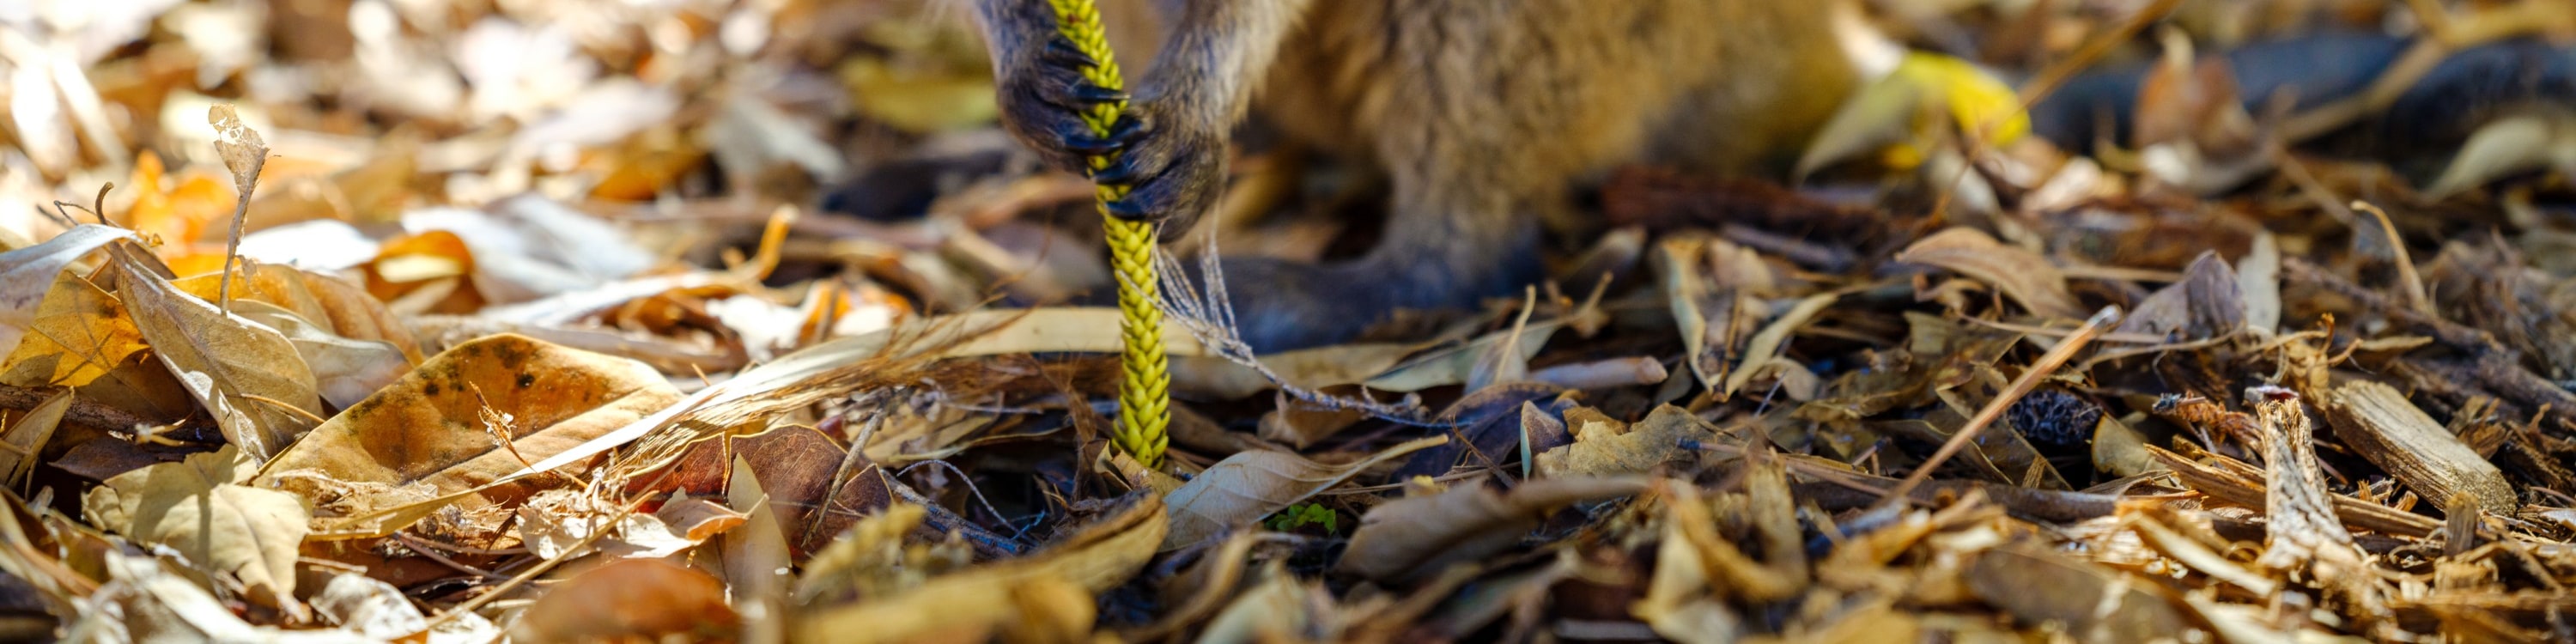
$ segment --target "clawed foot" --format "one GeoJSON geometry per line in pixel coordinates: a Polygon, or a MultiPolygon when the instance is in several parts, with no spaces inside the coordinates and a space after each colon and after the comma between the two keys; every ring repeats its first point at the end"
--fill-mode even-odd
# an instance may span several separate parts
{"type": "Polygon", "coordinates": [[[1186,233],[1220,193],[1224,185],[1226,140],[1222,124],[1212,118],[1184,114],[1175,101],[1158,100],[1159,92],[1146,91],[1135,97],[1094,84],[1082,76],[1095,62],[1062,37],[1051,37],[1024,61],[1006,68],[999,95],[1008,131],[1060,168],[1089,175],[1103,184],[1127,186],[1127,195],[1109,205],[1111,216],[1159,223],[1166,243],[1186,233]],[[1128,105],[1106,134],[1095,131],[1082,115],[1101,105],[1128,105]],[[1091,173],[1090,157],[1112,156],[1107,166],[1091,173]]]}

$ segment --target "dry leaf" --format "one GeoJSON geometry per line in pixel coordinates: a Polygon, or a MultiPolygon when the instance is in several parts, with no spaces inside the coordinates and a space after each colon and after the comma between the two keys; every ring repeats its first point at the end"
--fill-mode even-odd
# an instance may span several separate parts
{"type": "Polygon", "coordinates": [[[1015,620],[1032,618],[1021,603],[994,600],[1013,596],[1013,588],[1040,579],[1052,578],[1096,594],[1125,582],[1150,560],[1169,528],[1160,496],[1142,495],[1122,511],[1039,553],[1023,558],[982,566],[935,578],[891,597],[869,598],[854,604],[806,609],[795,626],[796,641],[881,642],[912,641],[935,633],[978,632],[1015,620]]]}
{"type": "MultiPolygon", "coordinates": [[[[261,469],[262,485],[287,485],[290,474],[318,475],[342,482],[399,486],[426,485],[440,496],[473,491],[532,460],[546,458],[673,403],[679,395],[658,373],[633,361],[557,347],[518,335],[498,335],[466,343],[442,353],[321,426],[261,469]]],[[[332,506],[338,517],[356,517],[418,500],[408,494],[374,498],[354,494],[332,506]]],[[[482,491],[466,508],[523,499],[538,488],[525,484],[482,491]]],[[[400,527],[340,525],[326,519],[325,532],[385,530],[400,527]]]]}
{"type": "MultiPolygon", "coordinates": [[[[1361,382],[1393,367],[1418,347],[1404,344],[1350,344],[1282,352],[1258,357],[1258,361],[1291,385],[1308,390],[1317,390],[1361,382]]],[[[1273,389],[1277,385],[1260,373],[1224,359],[1192,356],[1174,356],[1171,364],[1173,392],[1199,398],[1235,400],[1273,389]]]]}
{"type": "Polygon", "coordinates": [[[2507,176],[2539,168],[2552,168],[2563,174],[2576,175],[2576,117],[2556,110],[2504,116],[2482,126],[2463,143],[2447,168],[2424,192],[2432,198],[2446,197],[2507,176]]]}
{"type": "Polygon", "coordinates": [[[738,514],[743,529],[725,531],[720,550],[724,582],[734,600],[734,608],[743,618],[743,642],[777,642],[785,640],[788,593],[796,579],[792,550],[784,531],[782,515],[748,460],[738,454],[731,464],[727,489],[727,513],[748,509],[748,514],[738,514]]]}
{"type": "Polygon", "coordinates": [[[113,551],[103,553],[102,567],[111,580],[84,600],[94,609],[80,612],[74,622],[65,625],[65,641],[134,642],[271,642],[279,644],[343,644],[372,641],[344,631],[282,629],[250,624],[196,581],[196,572],[177,570],[176,564],[154,557],[113,551]]]}
{"type": "MultiPolygon", "coordinates": [[[[232,275],[234,300],[257,300],[281,308],[333,335],[352,340],[384,342],[395,346],[410,363],[417,363],[421,358],[419,347],[408,325],[396,318],[383,302],[372,297],[361,285],[333,276],[284,265],[244,261],[232,275]]],[[[222,280],[219,274],[205,274],[172,281],[177,288],[211,302],[217,298],[222,280]]]]}
{"type": "Polygon", "coordinates": [[[1239,452],[1213,465],[1164,498],[1171,515],[1171,528],[1159,550],[1168,551],[1197,545],[1335,487],[1368,468],[1411,452],[1449,442],[1446,436],[1434,436],[1395,445],[1363,459],[1340,465],[1322,465],[1291,453],[1261,450],[1239,452]]]}
{"type": "Polygon", "coordinates": [[[1720,239],[1687,237],[1666,240],[1658,245],[1655,265],[1663,275],[1663,290],[1683,339],[1685,362],[1705,388],[1732,381],[1730,370],[1743,360],[1742,345],[1761,321],[1769,317],[1770,307],[1762,301],[1778,289],[1772,269],[1753,251],[1720,239]]]}
{"type": "Polygon", "coordinates": [[[704,572],[658,560],[630,559],[609,563],[580,573],[545,590],[510,630],[512,640],[530,642],[563,642],[630,639],[655,640],[674,638],[693,641],[732,640],[740,628],[740,616],[730,608],[724,583],[704,572]]]}
{"type": "Polygon", "coordinates": [[[238,299],[234,303],[235,312],[245,319],[268,326],[286,337],[310,369],[317,383],[321,397],[334,409],[349,408],[387,386],[410,370],[411,365],[399,348],[389,342],[356,340],[338,336],[291,311],[258,300],[238,299]]]}
{"type": "MultiPolygon", "coordinates": [[[[1828,293],[1805,298],[1753,335],[1745,347],[1743,361],[1725,378],[1720,400],[1739,392],[1755,377],[1765,372],[1767,366],[1785,365],[1779,368],[1794,370],[1789,373],[1805,373],[1804,368],[1777,357],[1794,331],[1805,325],[1839,298],[1838,294],[1828,293]]],[[[1809,398],[1813,395],[1812,374],[1802,380],[1793,374],[1779,377],[1783,383],[1802,383],[1790,388],[1804,390],[1809,398]]]]}
{"type": "Polygon", "coordinates": [[[1537,471],[1544,476],[1600,476],[1644,473],[1666,462],[1694,454],[1685,444],[1714,442],[1723,435],[1718,429],[1679,407],[1664,405],[1656,408],[1647,417],[1632,426],[1603,418],[1593,419],[1568,428],[1574,442],[1537,454],[1537,471]]]}
{"type": "Polygon", "coordinates": [[[159,464],[118,475],[88,493],[82,501],[87,518],[92,524],[141,542],[169,547],[208,569],[234,575],[260,604],[291,610],[298,606],[294,597],[298,551],[308,531],[307,510],[302,499],[289,493],[243,485],[253,466],[238,447],[228,446],[219,451],[192,455],[184,462],[159,464]]]}
{"type": "Polygon", "coordinates": [[[1526,481],[1506,494],[1478,485],[1465,485],[1434,494],[1416,494],[1371,508],[1363,517],[1335,571],[1371,580],[1398,584],[1418,582],[1453,565],[1477,561],[1518,543],[1546,513],[1573,503],[1631,495],[1646,489],[1646,480],[1630,478],[1543,478],[1526,481]]]}
{"type": "Polygon", "coordinates": [[[2184,279],[2152,294],[2124,318],[2115,332],[2159,336],[2175,334],[2194,339],[2214,337],[2237,331],[2247,325],[2248,305],[2240,277],[2214,252],[2203,252],[2186,270],[2184,279]]]}
{"type": "Polygon", "coordinates": [[[2063,623],[2077,639],[2085,641],[2113,641],[2144,633],[2179,633],[2190,624],[2158,593],[2116,571],[2035,546],[2015,545],[1986,551],[1968,568],[1967,582],[1981,598],[2028,623],[2063,623]]]}
{"type": "Polygon", "coordinates": [[[159,277],[138,253],[118,253],[119,294],[153,352],[215,419],[228,441],[241,446],[255,461],[264,461],[312,427],[323,409],[314,377],[293,344],[276,330],[217,309],[212,303],[187,295],[159,277]]]}
{"type": "Polygon", "coordinates": [[[37,308],[35,322],[0,369],[0,383],[23,387],[63,386],[80,388],[108,374],[148,347],[120,300],[81,277],[65,272],[57,274],[43,304],[37,308]]]}
{"type": "Polygon", "coordinates": [[[1369,379],[1363,384],[1371,389],[1398,392],[1413,392],[1436,387],[1466,383],[1480,361],[1495,353],[1493,348],[1506,342],[1517,342],[1518,358],[1525,361],[1536,355],[1557,330],[1565,326],[1562,321],[1551,320],[1542,322],[1532,322],[1522,329],[1507,329],[1490,333],[1469,342],[1418,356],[1369,379]]]}
{"type": "Polygon", "coordinates": [[[42,449],[50,440],[72,402],[74,394],[71,390],[64,390],[48,398],[14,420],[0,436],[0,484],[5,484],[12,489],[21,489],[32,471],[42,449]]]}
{"type": "Polygon", "coordinates": [[[0,346],[15,346],[40,315],[39,309],[61,272],[100,247],[120,239],[131,240],[135,238],[132,232],[102,225],[82,224],[37,245],[0,253],[0,346]]]}
{"type": "Polygon", "coordinates": [[[2081,318],[2083,314],[2058,268],[2043,257],[2024,249],[2002,244],[1984,232],[1971,228],[1954,226],[1915,242],[1896,256],[1897,261],[1932,266],[1956,272],[1993,286],[2020,303],[2034,314],[2052,318],[2081,318]]]}

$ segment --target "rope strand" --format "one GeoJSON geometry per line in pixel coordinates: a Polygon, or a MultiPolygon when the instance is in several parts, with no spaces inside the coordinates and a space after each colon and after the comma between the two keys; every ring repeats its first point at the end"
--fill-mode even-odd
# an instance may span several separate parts
{"type": "MultiPolygon", "coordinates": [[[[1109,213],[1107,204],[1127,197],[1128,185],[1098,184],[1096,193],[1118,282],[1118,301],[1122,313],[1123,369],[1120,409],[1112,442],[1148,467],[1159,467],[1168,442],[1169,376],[1154,250],[1154,226],[1146,221],[1122,219],[1109,213]]],[[[1123,89],[1121,74],[1106,39],[1097,8],[1091,0],[1048,0],[1056,16],[1059,33],[1094,62],[1081,72],[1086,82],[1113,92],[1123,89]]],[[[1096,136],[1107,138],[1127,103],[1122,100],[1096,103],[1080,115],[1096,136]]],[[[1114,154],[1089,156],[1088,167],[1095,175],[1115,160],[1114,154]]]]}

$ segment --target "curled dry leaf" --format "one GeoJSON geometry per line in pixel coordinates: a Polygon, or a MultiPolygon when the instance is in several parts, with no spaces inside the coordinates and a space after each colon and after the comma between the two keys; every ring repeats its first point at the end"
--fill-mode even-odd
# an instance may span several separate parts
{"type": "Polygon", "coordinates": [[[1633,478],[1541,478],[1528,481],[1504,494],[1480,485],[1465,485],[1434,494],[1418,494],[1379,505],[1365,514],[1335,570],[1370,580],[1403,584],[1422,580],[1454,564],[1476,561],[1514,545],[1549,512],[1573,503],[1632,495],[1646,488],[1646,480],[1633,478]]]}
{"type": "Polygon", "coordinates": [[[2028,250],[2000,243],[1984,232],[1973,228],[1953,227],[1918,240],[1896,256],[1897,261],[1932,266],[1959,273],[1994,286],[2035,314],[2045,317],[2080,319],[2083,315],[2060,270],[2045,258],[2028,250]]]}
{"type": "Polygon", "coordinates": [[[235,575],[257,603],[293,611],[299,606],[293,596],[298,551],[308,531],[308,511],[301,498],[285,492],[242,485],[253,466],[235,445],[221,450],[191,455],[184,462],[153,465],[113,477],[84,496],[83,507],[91,524],[124,535],[135,541],[169,547],[208,569],[235,575]]]}
{"type": "Polygon", "coordinates": [[[277,330],[216,308],[214,304],[181,291],[161,277],[149,257],[139,252],[118,252],[119,294],[153,353],[215,419],[228,441],[241,446],[252,459],[263,462],[314,426],[323,409],[314,376],[295,347],[277,330]]]}
{"type": "Polygon", "coordinates": [[[658,560],[629,558],[584,571],[546,590],[509,631],[516,641],[559,642],[639,639],[648,641],[674,638],[698,641],[733,639],[741,626],[740,616],[729,606],[726,588],[720,580],[701,571],[658,560]]]}
{"type": "Polygon", "coordinates": [[[4,432],[0,432],[0,484],[6,484],[12,489],[19,489],[33,470],[38,455],[59,426],[73,399],[73,391],[64,390],[48,398],[10,423],[4,432]]]}
{"type": "MultiPolygon", "coordinates": [[[[1260,362],[1290,384],[1309,391],[1362,382],[1393,367],[1417,347],[1405,344],[1350,344],[1289,351],[1257,357],[1260,362]]],[[[1275,388],[1275,384],[1257,371],[1220,358],[1175,356],[1171,365],[1174,391],[1198,397],[1223,400],[1240,399],[1275,388]]]]}
{"type": "Polygon", "coordinates": [[[1968,569],[1966,582],[1983,599],[2028,623],[2057,623],[2066,625],[2070,634],[2083,641],[2110,641],[2144,633],[2179,633],[2191,624],[2165,597],[2143,584],[2107,567],[2083,561],[2037,546],[2020,544],[1984,551],[1968,569]]]}
{"type": "Polygon", "coordinates": [[[1218,462],[1164,498],[1171,513],[1171,527],[1159,550],[1168,551],[1201,544],[1225,531],[1242,526],[1335,487],[1368,468],[1408,453],[1449,442],[1446,436],[1433,436],[1392,446],[1366,458],[1339,465],[1323,465],[1291,453],[1262,450],[1240,452],[1218,462]]]}
{"type": "Polygon", "coordinates": [[[1364,384],[1371,389],[1399,392],[1413,392],[1436,387],[1466,383],[1479,364],[1497,355],[1494,347],[1513,342],[1518,352],[1512,355],[1522,362],[1534,357],[1565,323],[1556,319],[1489,333],[1470,342],[1418,356],[1369,379],[1364,384]]]}
{"type": "Polygon", "coordinates": [[[194,642],[272,642],[280,644],[342,644],[369,641],[344,631],[283,629],[248,623],[230,606],[199,585],[195,572],[179,570],[175,563],[151,556],[105,551],[100,562],[111,581],[83,600],[94,609],[83,611],[65,628],[67,641],[194,642]]]}
{"type": "Polygon", "coordinates": [[[1664,405],[1656,408],[1644,419],[1632,425],[1608,419],[1597,414],[1583,415],[1584,421],[1575,422],[1577,414],[1567,414],[1573,442],[1536,455],[1537,471],[1544,476],[1601,476],[1644,473],[1666,462],[1694,454],[1685,442],[1712,442],[1722,435],[1718,429],[1679,407],[1664,405]]]}
{"type": "Polygon", "coordinates": [[[373,259],[361,266],[367,292],[397,312],[470,313],[483,307],[488,302],[474,280],[477,257],[454,232],[433,230],[385,241],[373,259]]]}
{"type": "MultiPolygon", "coordinates": [[[[802,349],[693,394],[685,399],[574,448],[536,462],[504,478],[514,480],[585,459],[637,440],[686,418],[706,426],[735,427],[779,411],[800,408],[840,394],[838,389],[797,386],[818,379],[884,365],[884,360],[927,357],[950,358],[1021,353],[1071,352],[1114,353],[1120,350],[1119,312],[1113,308],[1043,308],[1039,309],[981,311],[910,321],[878,333],[837,339],[802,349]]],[[[1172,356],[1206,355],[1206,350],[1187,334],[1164,334],[1172,356]]]]}
{"type": "Polygon", "coordinates": [[[148,346],[118,298],[75,274],[58,272],[32,324],[0,370],[0,383],[23,387],[65,386],[79,388],[109,374],[148,346]]]}
{"type": "Polygon", "coordinates": [[[347,409],[378,391],[410,370],[411,365],[399,348],[389,342],[356,340],[339,336],[291,311],[258,300],[235,300],[234,310],[242,317],[274,329],[285,336],[311,370],[322,398],[334,409],[347,409]]]}
{"type": "Polygon", "coordinates": [[[59,273],[102,246],[121,239],[130,240],[136,238],[131,231],[101,225],[82,224],[39,244],[0,253],[0,346],[14,347],[40,316],[40,304],[47,299],[59,273]]]}
{"type": "MultiPolygon", "coordinates": [[[[341,278],[284,265],[244,261],[232,277],[234,298],[261,301],[290,312],[333,335],[353,340],[383,342],[396,347],[411,364],[421,361],[420,348],[408,326],[362,286],[341,278]]],[[[181,290],[210,301],[218,298],[222,275],[211,273],[173,280],[173,284],[181,290]]]]}
{"type": "Polygon", "coordinates": [[[2163,336],[2176,333],[2188,338],[2204,338],[2220,336],[2243,328],[2248,322],[2248,302],[2239,276],[2214,251],[2203,253],[2190,264],[2182,281],[2167,286],[2151,295],[2124,319],[2115,332],[2163,336]]]}
{"type": "Polygon", "coordinates": [[[1050,578],[1096,594],[1125,582],[1152,558],[1169,528],[1164,505],[1159,496],[1141,495],[1128,507],[1043,552],[1023,558],[973,568],[928,580],[919,586],[889,597],[871,597],[850,605],[806,609],[794,627],[795,641],[891,642],[912,641],[933,633],[982,631],[1016,620],[1044,617],[1030,614],[1028,602],[1003,602],[993,598],[1015,596],[1013,588],[1050,578]]]}
{"type": "Polygon", "coordinates": [[[1663,290],[1683,339],[1686,365],[1706,388],[1731,380],[1729,371],[1742,361],[1742,344],[1771,312],[1764,299],[1779,289],[1772,270],[1757,253],[1724,240],[1701,237],[1682,237],[1663,241],[1658,245],[1655,265],[1663,275],[1663,290]]]}
{"type": "MultiPolygon", "coordinates": [[[[680,396],[660,375],[638,362],[563,348],[513,334],[475,340],[443,352],[323,425],[261,469],[262,485],[283,485],[293,478],[314,475],[339,482],[384,484],[387,496],[350,495],[334,505],[320,527],[327,532],[370,537],[402,526],[367,523],[368,515],[414,504],[416,496],[392,494],[393,486],[427,485],[439,496],[478,493],[460,503],[470,508],[525,498],[541,487],[534,483],[483,489],[486,484],[534,460],[546,458],[671,404],[680,396]]],[[[430,503],[416,510],[423,513],[443,503],[430,503]]]]}

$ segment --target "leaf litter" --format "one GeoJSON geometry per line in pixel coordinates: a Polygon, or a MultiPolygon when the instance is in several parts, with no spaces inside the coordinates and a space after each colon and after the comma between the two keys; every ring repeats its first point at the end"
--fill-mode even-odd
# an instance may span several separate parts
{"type": "MultiPolygon", "coordinates": [[[[2576,15],[2542,1],[2308,13],[2182,7],[2162,26],[2081,3],[1953,2],[1909,15],[1908,44],[1979,42],[1982,62],[2032,72],[2097,55],[2147,68],[2126,149],[1983,144],[1918,119],[1927,58],[1869,87],[1800,161],[1800,186],[1639,166],[1611,173],[1596,207],[1610,231],[1537,288],[1469,312],[1408,312],[1351,344],[1258,356],[1226,337],[1212,301],[1175,289],[1173,464],[1149,471],[1107,445],[1117,386],[1118,313],[1069,299],[1109,287],[1084,183],[1036,168],[996,127],[990,70],[962,17],[918,2],[430,3],[53,3],[0,17],[7,141],[0,149],[0,449],[0,635],[12,639],[342,641],[1823,641],[1827,640],[2546,641],[2575,634],[2576,289],[2564,105],[2495,110],[2422,159],[2307,144],[2389,102],[2441,58],[2483,43],[2574,30],[2576,15]],[[2220,47],[2316,24],[2434,33],[2359,106],[2249,110],[2220,47]]],[[[1301,214],[1211,233],[1290,257],[1325,257],[1347,224],[1301,214]]],[[[1247,148],[1231,204],[1334,200],[1278,187],[1288,151],[1247,148]]]]}

